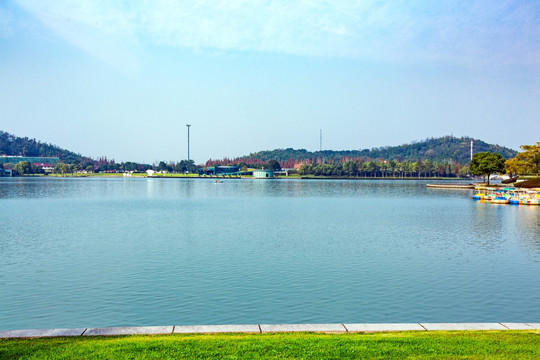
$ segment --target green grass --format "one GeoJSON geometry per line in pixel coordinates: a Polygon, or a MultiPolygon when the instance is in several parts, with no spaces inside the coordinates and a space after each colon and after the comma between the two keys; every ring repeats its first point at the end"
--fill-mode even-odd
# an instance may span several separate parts
{"type": "Polygon", "coordinates": [[[227,334],[145,335],[102,337],[71,337],[24,339],[0,339],[0,359],[196,359],[355,359],[360,358],[395,359],[540,359],[540,331],[506,331],[455,331],[352,334],[283,333],[279,334],[227,334]]]}

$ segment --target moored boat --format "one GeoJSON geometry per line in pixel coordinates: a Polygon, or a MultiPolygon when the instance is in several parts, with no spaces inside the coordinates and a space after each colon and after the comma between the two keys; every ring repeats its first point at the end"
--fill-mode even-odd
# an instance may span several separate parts
{"type": "Polygon", "coordinates": [[[498,196],[491,200],[490,199],[490,203],[495,204],[508,204],[509,202],[509,201],[506,197],[500,196],[498,196]]]}
{"type": "Polygon", "coordinates": [[[485,194],[483,193],[477,193],[472,196],[473,201],[474,200],[484,200],[485,196],[485,194]]]}
{"type": "Polygon", "coordinates": [[[495,188],[485,188],[477,188],[475,194],[472,196],[473,200],[485,201],[494,204],[528,205],[531,206],[540,206],[540,193],[539,189],[529,190],[510,188],[499,189],[495,188]]]}
{"type": "Polygon", "coordinates": [[[540,204],[540,200],[535,198],[527,198],[529,199],[525,199],[522,201],[522,205],[537,206],[539,206],[540,204]]]}

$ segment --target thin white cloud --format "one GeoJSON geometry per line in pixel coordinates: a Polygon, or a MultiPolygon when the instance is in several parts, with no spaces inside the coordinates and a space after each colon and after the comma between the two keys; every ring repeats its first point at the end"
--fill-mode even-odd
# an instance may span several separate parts
{"type": "Polygon", "coordinates": [[[13,32],[13,27],[14,19],[12,13],[6,8],[0,5],[0,37],[8,37],[12,36],[13,32]]]}
{"type": "Polygon", "coordinates": [[[56,1],[46,2],[30,0],[18,1],[22,8],[30,12],[47,27],[54,31],[57,35],[95,57],[117,68],[127,71],[136,70],[139,66],[138,55],[139,51],[135,33],[137,22],[129,17],[133,13],[121,11],[121,7],[115,7],[112,0],[110,6],[91,1],[56,1]]]}
{"type": "Polygon", "coordinates": [[[305,56],[339,57],[392,62],[441,61],[460,65],[511,64],[538,65],[540,61],[540,3],[517,1],[496,2],[488,1],[445,2],[388,0],[384,1],[316,0],[291,1],[285,0],[201,0],[187,1],[165,0],[117,1],[65,0],[50,1],[32,0],[16,0],[20,5],[61,36],[91,54],[108,62],[129,62],[134,46],[147,44],[203,50],[239,52],[245,51],[272,52],[305,56]]]}

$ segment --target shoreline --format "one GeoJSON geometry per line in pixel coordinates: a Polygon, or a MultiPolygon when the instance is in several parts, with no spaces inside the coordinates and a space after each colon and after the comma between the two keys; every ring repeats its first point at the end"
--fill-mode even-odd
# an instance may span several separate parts
{"type": "Polygon", "coordinates": [[[473,179],[467,178],[426,177],[348,177],[344,176],[340,177],[334,176],[322,176],[318,177],[314,176],[277,176],[273,178],[264,179],[260,179],[250,176],[214,176],[210,175],[206,176],[192,176],[178,175],[176,174],[167,176],[167,175],[152,176],[142,175],[125,176],[121,173],[109,173],[107,174],[70,174],[65,176],[59,175],[28,175],[18,176],[15,178],[137,178],[160,179],[246,179],[269,180],[280,180],[284,179],[295,180],[378,180],[419,181],[418,180],[459,182],[468,181],[473,181],[473,179]]]}
{"type": "Polygon", "coordinates": [[[84,328],[49,329],[0,330],[0,338],[31,338],[46,337],[101,336],[142,335],[187,334],[247,333],[256,334],[301,332],[328,333],[369,333],[376,332],[429,331],[471,331],[504,330],[540,330],[540,323],[506,323],[501,323],[346,323],[324,324],[262,324],[240,325],[189,325],[167,326],[122,327],[84,328]]]}

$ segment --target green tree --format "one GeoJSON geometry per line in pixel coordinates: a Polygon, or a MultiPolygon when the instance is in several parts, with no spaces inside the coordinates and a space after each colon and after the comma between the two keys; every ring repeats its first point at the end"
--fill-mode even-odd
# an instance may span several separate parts
{"type": "Polygon", "coordinates": [[[418,172],[418,162],[411,162],[410,167],[411,173],[411,177],[413,173],[414,174],[418,172]]]}
{"type": "Polygon", "coordinates": [[[480,164],[489,153],[490,152],[478,152],[473,155],[473,157],[470,162],[469,169],[472,175],[478,176],[482,176],[484,177],[483,182],[485,182],[485,175],[481,168],[480,164]]]}
{"type": "Polygon", "coordinates": [[[157,171],[167,171],[167,166],[165,162],[161,161],[160,161],[157,167],[157,171]]]}
{"type": "Polygon", "coordinates": [[[18,172],[20,175],[37,174],[41,173],[44,171],[42,169],[29,162],[25,161],[21,162],[20,162],[16,165],[15,166],[14,170],[18,172]]]}
{"type": "Polygon", "coordinates": [[[276,160],[270,160],[268,163],[270,169],[274,171],[279,171],[281,170],[281,166],[279,162],[276,160]]]}
{"type": "Polygon", "coordinates": [[[30,163],[26,161],[22,161],[16,164],[14,170],[19,173],[19,175],[29,174],[30,173],[29,169],[30,163]]]}
{"type": "Polygon", "coordinates": [[[173,167],[175,171],[183,173],[187,172],[192,173],[193,173],[197,172],[197,168],[193,160],[188,160],[190,161],[184,160],[182,160],[179,162],[173,167]]]}
{"type": "Polygon", "coordinates": [[[298,174],[301,176],[308,175],[310,173],[311,167],[311,166],[307,164],[303,164],[298,170],[298,174]]]}
{"type": "Polygon", "coordinates": [[[469,166],[470,172],[474,175],[482,175],[484,178],[484,182],[487,175],[487,183],[489,186],[490,180],[490,176],[495,173],[502,173],[505,169],[505,160],[500,153],[495,153],[485,152],[482,152],[474,154],[469,166]]]}
{"type": "Polygon", "coordinates": [[[424,177],[430,177],[433,170],[433,163],[429,160],[427,159],[422,162],[422,168],[424,173],[424,177]]]}
{"type": "Polygon", "coordinates": [[[123,164],[123,170],[126,171],[136,171],[137,167],[137,163],[128,161],[123,164]]]}
{"type": "Polygon", "coordinates": [[[67,164],[59,162],[55,167],[54,170],[54,172],[58,174],[62,174],[64,177],[67,173],[71,172],[71,167],[67,164]]]}
{"type": "Polygon", "coordinates": [[[357,163],[353,161],[346,161],[342,166],[344,172],[351,176],[356,175],[358,171],[358,163],[357,163]]]}
{"type": "Polygon", "coordinates": [[[374,161],[370,161],[365,163],[364,162],[365,171],[370,173],[371,178],[372,177],[375,177],[375,173],[377,170],[377,165],[374,161]]]}
{"type": "Polygon", "coordinates": [[[397,169],[397,164],[395,160],[389,160],[387,163],[387,171],[391,173],[393,178],[394,176],[395,178],[395,174],[397,169]]]}
{"type": "Polygon", "coordinates": [[[470,171],[469,166],[464,166],[459,169],[458,174],[461,177],[468,177],[470,175],[470,171]]]}

